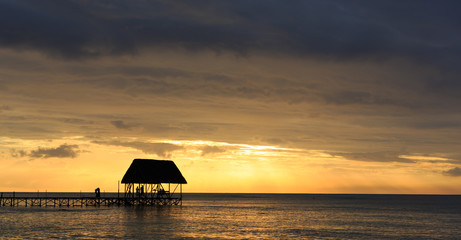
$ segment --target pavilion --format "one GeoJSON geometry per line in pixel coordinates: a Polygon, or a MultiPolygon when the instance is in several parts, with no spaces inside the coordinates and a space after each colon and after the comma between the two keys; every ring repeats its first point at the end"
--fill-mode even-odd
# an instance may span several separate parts
{"type": "Polygon", "coordinates": [[[158,205],[175,205],[182,204],[182,184],[187,184],[187,182],[173,161],[167,160],[138,159],[134,159],[120,183],[125,184],[125,199],[133,199],[134,202],[138,202],[134,205],[142,204],[143,200],[144,201],[158,205]]]}

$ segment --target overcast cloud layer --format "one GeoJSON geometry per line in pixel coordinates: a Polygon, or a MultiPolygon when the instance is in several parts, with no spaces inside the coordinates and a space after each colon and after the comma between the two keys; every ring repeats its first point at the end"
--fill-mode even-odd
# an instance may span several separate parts
{"type": "MultiPolygon", "coordinates": [[[[234,1],[3,1],[0,6],[0,150],[10,148],[1,138],[47,140],[77,138],[92,144],[134,149],[163,158],[173,158],[176,152],[187,152],[187,146],[162,142],[160,140],[198,140],[242,144],[269,145],[302,150],[318,150],[356,166],[365,163],[377,163],[417,165],[421,160],[404,156],[418,156],[443,160],[431,161],[445,167],[436,174],[455,179],[461,175],[461,67],[461,2],[457,1],[234,1]]],[[[37,146],[21,149],[10,149],[9,155],[18,158],[77,158],[85,146],[75,145],[70,140],[68,144],[45,147],[37,146]]],[[[201,156],[213,156],[230,152],[216,146],[202,146],[201,156]]]]}
{"type": "Polygon", "coordinates": [[[77,58],[106,55],[136,53],[146,48],[172,48],[179,47],[197,51],[208,49],[219,51],[232,51],[244,55],[256,52],[263,52],[332,59],[352,59],[357,58],[378,59],[396,56],[437,65],[441,67],[451,66],[456,67],[460,59],[460,34],[458,30],[461,19],[458,13],[461,9],[460,1],[445,1],[439,4],[432,1],[387,1],[383,2],[363,1],[330,1],[292,1],[288,4],[282,1],[107,1],[2,1],[0,10],[2,34],[0,40],[1,46],[19,49],[36,49],[51,55],[69,58],[77,58]]]}

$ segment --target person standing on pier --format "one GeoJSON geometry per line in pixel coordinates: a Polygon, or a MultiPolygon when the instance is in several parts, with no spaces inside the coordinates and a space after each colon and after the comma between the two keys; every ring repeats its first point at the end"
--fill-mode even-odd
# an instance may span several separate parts
{"type": "Polygon", "coordinates": [[[100,188],[99,187],[95,189],[95,192],[96,198],[100,198],[100,188]]]}

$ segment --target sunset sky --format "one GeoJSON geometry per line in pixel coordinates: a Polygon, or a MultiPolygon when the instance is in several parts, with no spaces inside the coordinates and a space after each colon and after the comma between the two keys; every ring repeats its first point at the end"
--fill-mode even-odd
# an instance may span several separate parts
{"type": "Polygon", "coordinates": [[[303,1],[238,0],[218,1],[111,1],[18,1],[0,0],[0,183],[0,191],[93,191],[97,186],[103,191],[117,191],[117,184],[134,158],[167,159],[175,161],[188,183],[183,189],[188,192],[359,193],[461,194],[461,1],[403,1],[333,0],[303,1]]]}

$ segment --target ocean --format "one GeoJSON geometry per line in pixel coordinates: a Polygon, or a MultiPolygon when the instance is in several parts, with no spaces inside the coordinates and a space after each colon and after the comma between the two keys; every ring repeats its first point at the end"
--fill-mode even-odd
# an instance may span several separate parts
{"type": "Polygon", "coordinates": [[[99,239],[103,238],[114,239],[461,239],[461,196],[431,195],[382,195],[334,194],[190,194],[184,194],[183,206],[133,207],[65,207],[61,208],[45,207],[0,207],[0,239],[99,239]]]}

